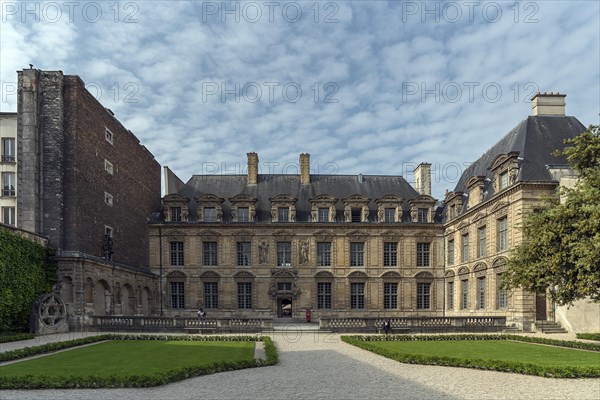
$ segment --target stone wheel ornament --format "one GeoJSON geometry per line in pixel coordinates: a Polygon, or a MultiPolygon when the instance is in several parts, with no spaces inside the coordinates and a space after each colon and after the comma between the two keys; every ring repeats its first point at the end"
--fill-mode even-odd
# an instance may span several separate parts
{"type": "Polygon", "coordinates": [[[45,296],[40,303],[38,311],[41,322],[46,326],[52,328],[57,327],[65,322],[66,314],[66,306],[59,296],[54,293],[50,293],[45,296]]]}

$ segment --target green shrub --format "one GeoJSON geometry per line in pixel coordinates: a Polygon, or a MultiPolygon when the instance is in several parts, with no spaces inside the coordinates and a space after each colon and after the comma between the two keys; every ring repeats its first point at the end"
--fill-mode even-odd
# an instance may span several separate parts
{"type": "Polygon", "coordinates": [[[591,340],[600,341],[600,333],[577,333],[576,336],[578,339],[582,339],[591,340]]]}
{"type": "Polygon", "coordinates": [[[36,335],[29,333],[1,333],[0,336],[0,343],[4,343],[18,341],[33,339],[36,335]]]}

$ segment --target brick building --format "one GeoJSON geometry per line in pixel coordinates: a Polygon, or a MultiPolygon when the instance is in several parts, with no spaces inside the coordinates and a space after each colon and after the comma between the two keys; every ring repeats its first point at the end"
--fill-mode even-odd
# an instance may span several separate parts
{"type": "Polygon", "coordinates": [[[70,313],[78,317],[94,314],[149,314],[152,310],[156,281],[148,266],[148,240],[147,221],[153,211],[160,207],[160,167],[150,152],[115,118],[113,114],[95,99],[78,76],[63,75],[62,71],[43,71],[35,69],[18,70],[17,154],[17,227],[46,236],[50,246],[56,249],[63,296],[70,309],[70,313]]]}
{"type": "Polygon", "coordinates": [[[17,196],[16,184],[17,168],[16,161],[17,113],[6,113],[2,112],[0,115],[0,144],[1,148],[0,169],[0,223],[8,225],[16,226],[17,207],[17,203],[16,194],[17,196]]]}

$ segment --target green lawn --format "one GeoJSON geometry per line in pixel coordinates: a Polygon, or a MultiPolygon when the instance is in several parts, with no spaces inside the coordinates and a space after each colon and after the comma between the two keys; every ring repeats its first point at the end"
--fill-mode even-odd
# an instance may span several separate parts
{"type": "Polygon", "coordinates": [[[123,377],[138,375],[152,375],[174,369],[203,366],[224,362],[251,361],[254,357],[254,342],[190,341],[119,340],[95,344],[87,347],[70,350],[0,367],[0,376],[5,377],[31,375],[84,377],[88,376],[105,377],[116,375],[123,377]]]}
{"type": "Polygon", "coordinates": [[[503,361],[534,364],[544,366],[600,366],[600,353],[573,349],[555,347],[503,340],[462,340],[458,341],[392,341],[370,342],[370,345],[395,353],[433,357],[443,357],[497,361],[503,361]]]}

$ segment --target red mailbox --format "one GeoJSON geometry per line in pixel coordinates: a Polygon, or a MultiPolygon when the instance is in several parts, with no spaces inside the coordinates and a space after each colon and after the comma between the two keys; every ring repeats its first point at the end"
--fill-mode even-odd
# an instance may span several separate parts
{"type": "Polygon", "coordinates": [[[310,308],[306,308],[306,322],[311,322],[311,310],[310,308]]]}

